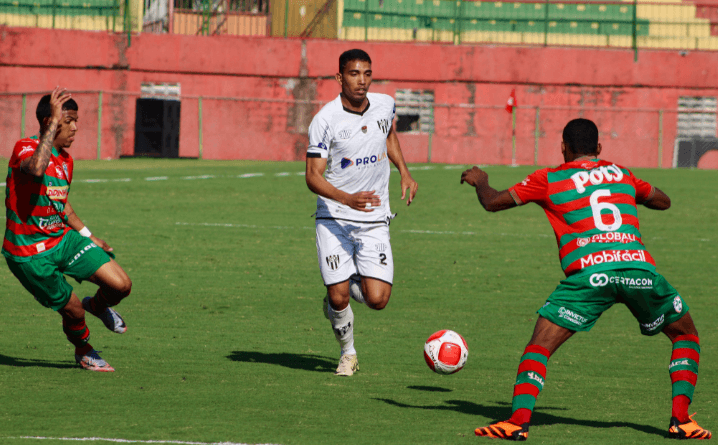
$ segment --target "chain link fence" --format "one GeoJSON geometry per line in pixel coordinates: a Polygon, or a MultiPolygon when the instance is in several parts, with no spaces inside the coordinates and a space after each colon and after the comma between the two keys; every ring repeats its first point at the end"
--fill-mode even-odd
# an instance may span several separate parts
{"type": "MultiPolygon", "coordinates": [[[[562,162],[560,150],[561,132],[567,122],[577,117],[589,118],[598,124],[604,157],[630,167],[662,168],[699,166],[704,158],[718,149],[714,125],[712,133],[697,138],[678,133],[679,117],[686,112],[676,109],[561,106],[518,106],[509,114],[504,105],[397,102],[398,113],[395,125],[407,162],[418,163],[556,165],[562,162]],[[419,113],[424,120],[431,118],[430,125],[416,125],[419,113]]],[[[308,143],[307,132],[312,118],[325,102],[312,100],[191,96],[182,96],[179,126],[179,156],[204,159],[303,160],[308,143]]],[[[135,155],[135,123],[136,103],[140,95],[114,91],[80,91],[72,94],[79,106],[78,134],[70,151],[76,159],[112,159],[135,155]]],[[[0,130],[0,137],[5,143],[0,149],[0,156],[9,158],[15,141],[38,133],[39,125],[35,116],[35,106],[44,92],[0,93],[0,111],[4,117],[0,130]]],[[[715,121],[715,110],[695,110],[691,113],[702,113],[715,121]]]]}

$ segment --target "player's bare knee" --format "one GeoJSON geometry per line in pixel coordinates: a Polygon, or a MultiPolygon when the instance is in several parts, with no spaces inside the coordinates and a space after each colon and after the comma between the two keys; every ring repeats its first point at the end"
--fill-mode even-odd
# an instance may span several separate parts
{"type": "Polygon", "coordinates": [[[130,278],[126,276],[121,280],[120,287],[116,290],[122,295],[122,299],[128,296],[131,292],[132,286],[132,282],[130,278]]]}
{"type": "Polygon", "coordinates": [[[384,309],[387,305],[389,301],[390,297],[390,292],[387,292],[376,295],[369,295],[366,299],[366,303],[369,308],[376,310],[380,310],[384,309]]]}

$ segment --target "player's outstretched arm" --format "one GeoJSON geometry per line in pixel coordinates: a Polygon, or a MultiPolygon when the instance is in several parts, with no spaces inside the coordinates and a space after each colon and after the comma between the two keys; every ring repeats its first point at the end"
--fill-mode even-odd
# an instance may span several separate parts
{"type": "Polygon", "coordinates": [[[657,210],[667,210],[671,205],[671,201],[667,194],[657,188],[654,188],[655,191],[652,197],[651,197],[646,201],[642,204],[646,207],[657,210]]]}
{"type": "Polygon", "coordinates": [[[470,185],[475,187],[478,198],[481,204],[486,211],[494,212],[511,208],[517,205],[513,198],[510,194],[508,190],[498,191],[490,186],[488,182],[488,174],[474,165],[474,167],[463,172],[461,178],[461,185],[465,182],[470,185]]]}
{"type": "Polygon", "coordinates": [[[362,191],[352,194],[341,191],[328,182],[323,175],[327,163],[327,159],[316,157],[307,157],[305,177],[308,188],[313,192],[321,196],[337,201],[354,209],[365,212],[371,212],[375,209],[366,207],[377,207],[381,205],[380,197],[373,191],[362,191]]]}
{"type": "Polygon", "coordinates": [[[69,201],[68,201],[65,206],[64,212],[67,218],[67,224],[73,229],[77,231],[84,236],[88,236],[91,240],[101,248],[107,252],[113,251],[113,248],[108,245],[104,240],[98,238],[92,234],[82,221],[76,214],[74,210],[69,201]]]}
{"type": "Polygon", "coordinates": [[[51,115],[50,119],[41,135],[40,142],[32,156],[22,161],[20,166],[23,171],[34,176],[40,177],[44,175],[49,163],[52,151],[52,146],[62,118],[62,107],[64,103],[71,99],[71,94],[65,94],[66,90],[62,89],[58,86],[52,91],[50,101],[51,111],[51,115]]]}
{"type": "Polygon", "coordinates": [[[387,140],[387,154],[390,160],[397,168],[401,176],[400,187],[401,185],[402,194],[401,199],[404,200],[406,196],[406,191],[409,190],[409,195],[407,201],[407,205],[410,205],[414,198],[418,189],[418,184],[413,179],[407,167],[400,147],[398,138],[392,124],[387,140]]]}

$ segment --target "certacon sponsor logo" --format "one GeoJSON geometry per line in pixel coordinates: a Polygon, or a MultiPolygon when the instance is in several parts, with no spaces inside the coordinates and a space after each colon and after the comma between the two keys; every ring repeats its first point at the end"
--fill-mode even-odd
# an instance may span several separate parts
{"type": "Polygon", "coordinates": [[[599,274],[597,273],[591,275],[589,281],[592,286],[597,287],[602,287],[607,285],[609,281],[609,279],[607,275],[602,273],[599,274]]]}

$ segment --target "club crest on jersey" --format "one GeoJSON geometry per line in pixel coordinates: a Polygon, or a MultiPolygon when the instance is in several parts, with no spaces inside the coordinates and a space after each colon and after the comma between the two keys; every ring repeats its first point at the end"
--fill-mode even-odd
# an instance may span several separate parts
{"type": "Polygon", "coordinates": [[[384,133],[388,133],[390,127],[389,122],[387,119],[383,119],[378,121],[377,122],[378,126],[380,130],[384,133]]]}
{"type": "Polygon", "coordinates": [[[343,130],[339,132],[338,137],[340,139],[344,139],[342,140],[349,139],[351,136],[351,130],[346,129],[348,130],[343,130]]]}
{"type": "Polygon", "coordinates": [[[682,303],[681,297],[680,296],[676,296],[674,299],[673,304],[674,308],[677,313],[681,313],[683,308],[682,303]]]}
{"type": "Polygon", "coordinates": [[[345,157],[344,159],[343,157],[340,164],[342,170],[353,165],[354,163],[353,161],[345,157]]]}
{"type": "Polygon", "coordinates": [[[367,132],[367,126],[363,126],[361,129],[361,130],[365,135],[367,132]]]}

